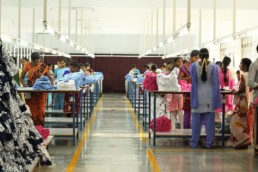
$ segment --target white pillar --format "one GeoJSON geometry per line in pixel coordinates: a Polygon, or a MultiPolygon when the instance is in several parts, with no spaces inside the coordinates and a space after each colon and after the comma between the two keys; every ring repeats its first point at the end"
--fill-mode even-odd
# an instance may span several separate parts
{"type": "Polygon", "coordinates": [[[78,11],[76,8],[76,13],[75,20],[76,24],[75,22],[75,41],[77,44],[78,30],[78,11]]]}
{"type": "Polygon", "coordinates": [[[202,40],[202,12],[200,9],[199,14],[199,46],[201,46],[202,40]]]}
{"type": "Polygon", "coordinates": [[[166,26],[166,0],[163,0],[163,40],[165,40],[165,36],[166,32],[165,34],[166,26]]]}
{"type": "Polygon", "coordinates": [[[70,32],[71,24],[71,0],[69,0],[68,14],[68,35],[69,39],[71,36],[70,32]]]}
{"type": "Polygon", "coordinates": [[[33,8],[33,12],[32,17],[33,15],[32,20],[32,26],[33,24],[32,29],[32,42],[35,43],[35,8],[33,8]]]}
{"type": "Polygon", "coordinates": [[[82,47],[83,33],[83,9],[81,9],[81,29],[80,40],[80,44],[82,47]]]}
{"type": "Polygon", "coordinates": [[[59,11],[58,24],[58,30],[61,34],[61,17],[62,13],[61,15],[62,8],[62,4],[61,0],[59,0],[59,11]]]}
{"type": "Polygon", "coordinates": [[[18,38],[21,38],[21,0],[19,0],[18,4],[19,2],[18,9],[18,38]]]}
{"type": "Polygon", "coordinates": [[[176,30],[176,0],[173,0],[173,34],[175,34],[176,30]]]}
{"type": "Polygon", "coordinates": [[[236,32],[236,0],[233,0],[233,36],[236,32]]]}
{"type": "Polygon", "coordinates": [[[188,0],[187,3],[187,27],[189,31],[191,24],[191,0],[188,0]]]}
{"type": "Polygon", "coordinates": [[[213,40],[217,39],[216,38],[216,0],[213,0],[213,40]]]}
{"type": "Polygon", "coordinates": [[[159,40],[159,34],[158,36],[159,32],[158,29],[159,31],[159,12],[157,8],[156,15],[156,44],[160,43],[158,42],[159,40]]]}

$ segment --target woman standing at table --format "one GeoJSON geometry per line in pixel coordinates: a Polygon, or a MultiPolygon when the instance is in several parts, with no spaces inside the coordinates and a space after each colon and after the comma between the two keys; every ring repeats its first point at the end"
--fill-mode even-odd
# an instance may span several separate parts
{"type": "Polygon", "coordinates": [[[240,69],[243,73],[241,74],[240,79],[239,89],[238,91],[232,90],[232,94],[233,93],[239,97],[235,108],[230,121],[230,127],[231,135],[230,139],[227,143],[227,146],[231,146],[235,148],[248,148],[248,146],[251,142],[250,129],[247,122],[248,122],[247,117],[248,115],[252,115],[253,111],[251,108],[249,112],[248,113],[248,109],[250,102],[250,97],[251,93],[249,88],[247,84],[248,84],[248,79],[247,81],[249,66],[250,66],[252,62],[251,60],[247,58],[243,58],[240,63],[240,69]]]}
{"type": "MultiPolygon", "coordinates": [[[[53,79],[50,74],[48,66],[43,63],[41,63],[41,61],[39,53],[35,52],[31,54],[31,56],[32,62],[28,62],[24,67],[21,76],[20,80],[24,87],[32,87],[36,80],[42,76],[45,75],[50,79],[52,86],[54,83],[53,79]],[[27,73],[28,73],[28,82],[26,85],[24,82],[24,78],[27,73]]],[[[45,107],[47,99],[47,94],[45,93],[31,93],[31,97],[30,99],[26,99],[26,103],[29,105],[32,115],[32,119],[34,123],[34,125],[40,125],[44,126],[44,117],[45,107]]]]}
{"type": "MultiPolygon", "coordinates": [[[[189,69],[187,65],[182,65],[181,69],[180,67],[180,72],[179,79],[187,81],[188,84],[191,84],[190,69],[190,65],[195,62],[199,60],[199,50],[193,50],[190,54],[190,60],[189,69]]],[[[184,95],[183,107],[184,113],[184,129],[187,129],[191,128],[191,110],[190,99],[190,95],[184,95]]]]}
{"type": "Polygon", "coordinates": [[[191,92],[190,96],[191,96],[192,121],[192,129],[191,148],[197,148],[201,132],[202,124],[202,118],[204,118],[206,133],[206,148],[212,148],[214,143],[215,137],[215,110],[221,107],[220,85],[219,76],[219,72],[218,74],[219,69],[217,65],[209,61],[208,62],[209,54],[208,49],[202,48],[199,55],[200,57],[200,61],[196,62],[191,65],[191,77],[192,83],[191,92]]]}

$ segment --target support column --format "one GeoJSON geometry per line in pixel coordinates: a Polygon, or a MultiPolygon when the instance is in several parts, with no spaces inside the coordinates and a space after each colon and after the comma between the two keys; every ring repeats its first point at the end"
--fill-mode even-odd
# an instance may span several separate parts
{"type": "Polygon", "coordinates": [[[61,15],[62,8],[62,4],[61,0],[59,0],[59,11],[58,24],[58,30],[61,34],[61,17],[62,13],[61,15]]]}
{"type": "Polygon", "coordinates": [[[216,0],[213,0],[213,40],[217,39],[216,38],[216,0]]]}
{"type": "Polygon", "coordinates": [[[18,5],[18,37],[20,40],[21,36],[21,0],[19,0],[18,5]]]}
{"type": "Polygon", "coordinates": [[[35,8],[33,8],[33,12],[32,17],[33,15],[32,20],[33,20],[32,23],[33,27],[32,25],[32,42],[35,43],[35,8]]]}
{"type": "Polygon", "coordinates": [[[69,0],[68,14],[68,36],[70,39],[71,35],[70,31],[71,27],[71,0],[69,0]]]}

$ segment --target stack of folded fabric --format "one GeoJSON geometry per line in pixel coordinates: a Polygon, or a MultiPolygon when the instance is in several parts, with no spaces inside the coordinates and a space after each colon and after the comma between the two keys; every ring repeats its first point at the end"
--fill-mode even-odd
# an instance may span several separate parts
{"type": "Polygon", "coordinates": [[[131,81],[132,80],[132,76],[128,74],[126,74],[125,79],[127,81],[131,81]]]}
{"type": "Polygon", "coordinates": [[[51,85],[51,83],[48,77],[47,76],[43,76],[38,79],[36,81],[33,86],[33,89],[36,90],[53,90],[57,89],[56,86],[51,85]]]}
{"type": "Polygon", "coordinates": [[[74,80],[70,80],[66,82],[60,81],[57,83],[57,89],[60,90],[75,90],[76,88],[75,81],[74,80]]]}
{"type": "Polygon", "coordinates": [[[157,77],[158,90],[161,91],[180,91],[181,89],[180,85],[178,83],[177,75],[173,72],[172,72],[168,75],[162,74],[158,74],[157,77]]]}
{"type": "Polygon", "coordinates": [[[76,88],[80,88],[78,87],[82,86],[86,84],[86,79],[85,75],[81,72],[74,72],[76,73],[71,73],[66,75],[62,78],[56,81],[58,82],[58,83],[62,81],[64,82],[68,82],[70,80],[74,80],[75,82],[76,88]]]}
{"type": "Polygon", "coordinates": [[[96,76],[92,75],[85,77],[85,83],[88,84],[93,84],[97,82],[97,80],[96,76]]]}
{"type": "Polygon", "coordinates": [[[149,72],[148,74],[147,72],[145,79],[144,78],[143,83],[144,89],[149,90],[158,90],[157,79],[157,75],[151,72],[149,72]]]}
{"type": "Polygon", "coordinates": [[[44,127],[40,125],[37,125],[35,126],[37,130],[44,140],[47,139],[48,135],[49,137],[50,131],[48,128],[44,128],[44,127]]]}

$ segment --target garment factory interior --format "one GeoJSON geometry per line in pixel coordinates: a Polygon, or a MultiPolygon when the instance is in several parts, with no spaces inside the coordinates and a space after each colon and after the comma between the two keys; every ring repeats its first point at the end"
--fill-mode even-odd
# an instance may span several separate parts
{"type": "Polygon", "coordinates": [[[0,89],[0,171],[9,172],[19,171],[42,172],[70,171],[80,172],[84,171],[91,172],[182,172],[186,171],[197,172],[216,171],[253,172],[258,171],[258,129],[257,124],[258,94],[258,23],[256,17],[258,13],[258,0],[107,0],[0,0],[0,89]]]}

